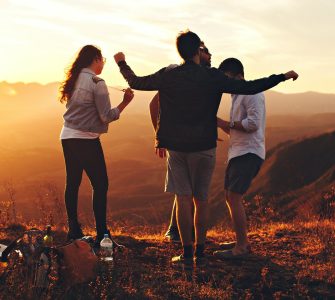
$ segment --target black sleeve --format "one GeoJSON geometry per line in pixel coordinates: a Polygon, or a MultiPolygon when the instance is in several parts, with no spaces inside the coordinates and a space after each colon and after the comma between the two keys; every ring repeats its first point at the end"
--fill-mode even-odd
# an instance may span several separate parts
{"type": "Polygon", "coordinates": [[[159,90],[162,80],[163,73],[164,75],[165,68],[164,68],[153,74],[145,76],[140,77],[136,75],[130,67],[125,61],[122,61],[118,63],[118,65],[121,73],[131,88],[138,90],[150,91],[155,90],[159,90]]]}
{"type": "Polygon", "coordinates": [[[215,69],[213,72],[215,84],[220,89],[221,93],[226,93],[247,95],[256,94],[262,92],[275,86],[281,82],[286,80],[285,75],[283,74],[276,75],[272,75],[266,78],[259,79],[250,81],[232,79],[226,76],[219,70],[215,69]]]}

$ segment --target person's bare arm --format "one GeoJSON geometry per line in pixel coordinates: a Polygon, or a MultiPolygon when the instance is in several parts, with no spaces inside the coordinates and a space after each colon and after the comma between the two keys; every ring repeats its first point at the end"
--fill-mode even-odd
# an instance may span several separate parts
{"type": "MultiPolygon", "coordinates": [[[[157,93],[153,98],[151,101],[149,106],[150,110],[150,114],[153,127],[155,132],[156,132],[157,128],[157,123],[159,112],[160,105],[159,100],[159,93],[157,93]]],[[[155,153],[161,158],[167,157],[166,156],[166,149],[164,148],[159,148],[155,147],[155,153]]]]}
{"type": "Polygon", "coordinates": [[[237,130],[245,132],[249,132],[243,126],[241,121],[234,121],[234,127],[232,128],[230,128],[231,122],[221,119],[217,117],[217,127],[218,127],[224,131],[225,133],[229,135],[231,129],[237,130]]]}
{"type": "Polygon", "coordinates": [[[159,103],[159,93],[156,93],[156,94],[151,101],[149,105],[151,120],[155,132],[156,132],[157,126],[157,122],[159,111],[160,104],[159,103]]]}
{"type": "Polygon", "coordinates": [[[224,131],[225,133],[229,135],[230,133],[230,131],[229,122],[222,119],[218,117],[217,118],[217,127],[218,127],[224,131]]]}
{"type": "Polygon", "coordinates": [[[241,131],[245,132],[249,132],[242,126],[242,122],[241,121],[237,121],[235,122],[234,120],[234,127],[232,129],[241,131]]]}
{"type": "Polygon", "coordinates": [[[134,97],[134,92],[129,88],[128,87],[125,91],[123,99],[123,101],[119,103],[120,104],[116,107],[118,108],[120,113],[125,109],[132,100],[134,97]]]}

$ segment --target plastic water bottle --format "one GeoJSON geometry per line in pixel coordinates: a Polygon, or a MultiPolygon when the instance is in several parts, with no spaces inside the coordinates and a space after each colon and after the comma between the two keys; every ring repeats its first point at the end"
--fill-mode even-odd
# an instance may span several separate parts
{"type": "Polygon", "coordinates": [[[113,261],[113,241],[109,238],[108,234],[104,234],[104,238],[101,240],[100,245],[102,255],[102,259],[105,261],[113,261]]]}

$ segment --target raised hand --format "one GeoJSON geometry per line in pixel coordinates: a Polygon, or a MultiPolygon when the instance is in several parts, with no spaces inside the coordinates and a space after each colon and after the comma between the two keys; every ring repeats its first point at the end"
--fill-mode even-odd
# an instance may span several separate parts
{"type": "Polygon", "coordinates": [[[114,55],[114,59],[117,64],[121,61],[125,61],[125,56],[123,52],[119,52],[114,55]]]}
{"type": "Polygon", "coordinates": [[[293,79],[294,82],[299,76],[295,71],[292,70],[284,74],[287,81],[289,79],[293,79]]]}
{"type": "Polygon", "coordinates": [[[131,101],[134,97],[134,93],[132,89],[128,88],[125,91],[123,99],[123,102],[127,103],[127,104],[131,102],[131,101]]]}

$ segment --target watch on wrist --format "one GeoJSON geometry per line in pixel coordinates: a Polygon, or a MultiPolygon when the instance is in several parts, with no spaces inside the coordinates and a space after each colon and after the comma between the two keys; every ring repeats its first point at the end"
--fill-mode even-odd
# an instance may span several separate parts
{"type": "Polygon", "coordinates": [[[229,126],[230,129],[233,129],[235,126],[235,122],[234,121],[230,121],[229,126]]]}

